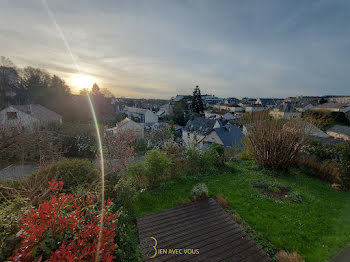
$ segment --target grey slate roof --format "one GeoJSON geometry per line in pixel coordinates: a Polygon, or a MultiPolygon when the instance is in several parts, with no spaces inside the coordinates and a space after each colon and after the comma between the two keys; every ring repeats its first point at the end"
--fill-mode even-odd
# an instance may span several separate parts
{"type": "Polygon", "coordinates": [[[236,125],[233,125],[229,124],[223,127],[217,128],[214,129],[214,130],[220,138],[224,144],[225,147],[231,147],[236,146],[239,148],[243,147],[242,146],[242,139],[244,136],[244,135],[240,128],[236,125]]]}
{"type": "Polygon", "coordinates": [[[150,110],[146,109],[145,109],[133,107],[126,107],[125,110],[131,113],[142,114],[144,114],[148,111],[150,110]]]}
{"type": "Polygon", "coordinates": [[[32,172],[37,170],[38,168],[37,166],[33,165],[11,165],[1,170],[0,171],[0,180],[17,179],[25,178],[25,177],[29,176],[32,172]]]}
{"type": "Polygon", "coordinates": [[[327,132],[329,131],[338,133],[348,135],[350,135],[350,127],[348,126],[334,125],[336,126],[334,126],[331,128],[327,130],[327,132]]]}
{"type": "Polygon", "coordinates": [[[275,99],[271,98],[260,98],[261,104],[266,106],[268,105],[272,105],[272,106],[276,105],[276,103],[275,99]]]}
{"type": "Polygon", "coordinates": [[[11,106],[32,116],[37,119],[44,122],[56,121],[60,121],[62,117],[62,116],[50,110],[45,107],[38,104],[31,104],[27,105],[13,105],[11,106]]]}
{"type": "Polygon", "coordinates": [[[256,241],[250,238],[247,234],[219,204],[213,199],[196,202],[186,206],[182,206],[138,217],[137,222],[142,257],[142,261],[195,261],[200,262],[228,261],[255,262],[270,262],[272,260],[262,249],[256,241]],[[158,252],[160,249],[182,249],[198,249],[199,254],[183,255],[165,254],[157,253],[155,257],[151,258],[155,253],[154,245],[158,252]],[[156,238],[157,244],[154,243],[156,238]]]}
{"type": "Polygon", "coordinates": [[[295,106],[291,103],[283,103],[278,106],[279,111],[286,112],[296,112],[296,110],[295,106]]]}
{"type": "Polygon", "coordinates": [[[199,117],[195,117],[195,118],[188,121],[184,129],[185,131],[190,132],[195,132],[200,134],[205,135],[209,134],[212,130],[216,122],[216,120],[214,119],[207,119],[199,117]]]}

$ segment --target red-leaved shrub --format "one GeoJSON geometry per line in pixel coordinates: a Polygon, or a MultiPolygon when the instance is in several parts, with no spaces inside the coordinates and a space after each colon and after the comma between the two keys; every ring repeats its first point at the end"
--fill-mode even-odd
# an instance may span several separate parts
{"type": "Polygon", "coordinates": [[[102,261],[111,261],[115,258],[113,255],[115,248],[114,240],[117,218],[117,214],[108,211],[112,203],[110,199],[105,204],[103,212],[98,216],[94,197],[87,197],[84,199],[78,199],[74,195],[70,194],[59,193],[63,186],[63,181],[58,182],[54,181],[49,182],[50,188],[54,193],[48,200],[40,204],[38,208],[32,208],[28,213],[23,215],[20,220],[21,239],[21,247],[15,251],[14,255],[10,260],[17,261],[89,261],[95,260],[96,255],[102,261]],[[103,219],[103,226],[100,245],[98,242],[100,229],[101,215],[103,219]]]}

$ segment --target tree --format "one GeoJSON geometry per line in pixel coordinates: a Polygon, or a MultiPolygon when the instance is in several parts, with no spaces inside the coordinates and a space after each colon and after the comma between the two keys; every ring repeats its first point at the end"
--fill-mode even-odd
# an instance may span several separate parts
{"type": "Polygon", "coordinates": [[[199,114],[203,112],[204,108],[203,106],[203,102],[201,97],[201,93],[199,88],[198,85],[197,85],[193,92],[192,105],[192,111],[199,114]]]}
{"type": "Polygon", "coordinates": [[[319,101],[319,104],[323,104],[328,102],[327,99],[326,99],[322,97],[319,101]]]}

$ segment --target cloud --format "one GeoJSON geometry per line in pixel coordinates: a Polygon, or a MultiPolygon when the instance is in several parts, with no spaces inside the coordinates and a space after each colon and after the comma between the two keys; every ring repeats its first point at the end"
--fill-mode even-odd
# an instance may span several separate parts
{"type": "MultiPolygon", "coordinates": [[[[85,73],[94,77],[101,87],[108,88],[117,95],[168,98],[179,93],[190,94],[197,83],[202,88],[202,92],[224,96],[287,96],[299,94],[310,95],[337,93],[346,94],[350,77],[347,72],[350,66],[348,48],[350,42],[348,14],[350,10],[348,2],[343,0],[310,2],[250,1],[246,2],[190,0],[186,1],[138,1],[46,0],[66,39],[80,69],[85,73]]],[[[74,64],[59,32],[50,19],[40,1],[32,0],[24,1],[8,0],[3,2],[0,12],[0,45],[1,55],[8,56],[20,66],[40,66],[65,78],[68,82],[76,70],[74,64]]]]}

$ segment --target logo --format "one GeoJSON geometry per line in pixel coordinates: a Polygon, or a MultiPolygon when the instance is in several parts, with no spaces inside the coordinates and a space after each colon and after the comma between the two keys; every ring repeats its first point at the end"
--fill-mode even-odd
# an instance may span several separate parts
{"type": "Polygon", "coordinates": [[[155,237],[149,237],[154,241],[154,245],[152,246],[154,250],[154,254],[149,258],[154,258],[158,255],[198,255],[199,253],[199,249],[170,249],[172,248],[167,249],[157,248],[158,241],[157,240],[155,237]]]}

